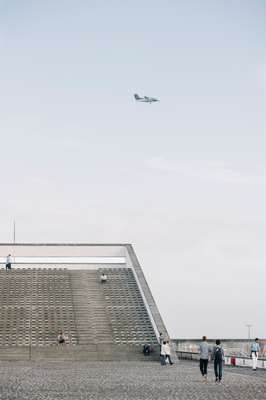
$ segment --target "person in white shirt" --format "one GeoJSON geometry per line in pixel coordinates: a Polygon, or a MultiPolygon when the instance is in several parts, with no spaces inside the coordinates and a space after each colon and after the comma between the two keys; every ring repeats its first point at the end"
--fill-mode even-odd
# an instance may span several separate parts
{"type": "Polygon", "coordinates": [[[165,355],[165,360],[169,359],[168,360],[170,365],[173,365],[173,363],[171,359],[171,350],[169,341],[166,341],[166,344],[164,345],[165,355]]]}
{"type": "Polygon", "coordinates": [[[12,259],[10,254],[9,254],[6,259],[6,270],[11,270],[12,259]]]}
{"type": "Polygon", "coordinates": [[[253,371],[255,371],[257,368],[257,363],[260,347],[259,343],[259,339],[257,337],[253,343],[252,342],[251,348],[252,366],[253,371]]]}
{"type": "Polygon", "coordinates": [[[160,362],[162,366],[165,366],[166,364],[165,359],[166,361],[166,341],[164,340],[161,345],[160,354],[160,362]]]}
{"type": "Polygon", "coordinates": [[[171,359],[171,351],[169,341],[164,340],[161,346],[160,357],[161,366],[162,365],[166,365],[166,360],[168,359],[171,366],[173,363],[171,359]]]}
{"type": "Polygon", "coordinates": [[[107,281],[107,275],[104,273],[103,272],[100,279],[101,281],[101,283],[106,283],[107,281]]]}

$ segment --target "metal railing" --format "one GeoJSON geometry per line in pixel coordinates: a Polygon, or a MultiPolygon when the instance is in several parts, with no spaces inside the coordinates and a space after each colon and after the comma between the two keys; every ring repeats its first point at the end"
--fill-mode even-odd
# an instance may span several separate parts
{"type": "MultiPolygon", "coordinates": [[[[200,359],[199,353],[193,352],[184,351],[180,350],[176,350],[176,352],[179,358],[181,359],[194,360],[196,361],[200,359]]],[[[251,357],[245,356],[241,356],[229,354],[225,354],[225,357],[247,360],[251,359],[251,357]]],[[[258,358],[259,360],[266,361],[266,357],[263,356],[258,358]]]]}

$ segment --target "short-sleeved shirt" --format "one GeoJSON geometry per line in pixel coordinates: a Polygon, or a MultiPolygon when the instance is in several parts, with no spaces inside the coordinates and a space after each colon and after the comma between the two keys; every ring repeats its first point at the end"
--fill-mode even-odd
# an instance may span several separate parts
{"type": "Polygon", "coordinates": [[[11,256],[8,256],[6,260],[6,264],[11,264],[12,260],[11,256]]]}
{"type": "Polygon", "coordinates": [[[209,357],[209,346],[207,342],[204,341],[199,345],[200,359],[208,359],[209,357]]]}
{"type": "Polygon", "coordinates": [[[259,344],[260,343],[254,342],[253,342],[251,346],[251,352],[259,352],[260,349],[259,344]]]}

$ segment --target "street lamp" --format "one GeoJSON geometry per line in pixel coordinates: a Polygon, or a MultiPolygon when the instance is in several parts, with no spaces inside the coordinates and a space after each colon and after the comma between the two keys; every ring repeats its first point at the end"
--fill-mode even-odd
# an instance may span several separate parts
{"type": "Polygon", "coordinates": [[[254,325],[250,324],[246,324],[246,326],[248,329],[248,340],[250,341],[251,336],[250,332],[251,334],[251,327],[254,325]]]}

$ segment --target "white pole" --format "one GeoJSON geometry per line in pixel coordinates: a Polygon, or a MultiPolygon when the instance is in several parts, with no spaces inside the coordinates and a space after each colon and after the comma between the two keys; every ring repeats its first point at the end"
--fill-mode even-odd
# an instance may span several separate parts
{"type": "Polygon", "coordinates": [[[246,324],[246,326],[248,329],[248,339],[250,342],[251,334],[251,330],[252,324],[246,324]]]}
{"type": "MultiPolygon", "coordinates": [[[[13,244],[15,244],[16,240],[16,223],[14,219],[13,224],[13,244]]],[[[15,252],[14,250],[13,261],[15,264],[15,252]]]]}
{"type": "Polygon", "coordinates": [[[14,219],[13,226],[13,244],[15,244],[16,240],[16,224],[14,219]]]}

